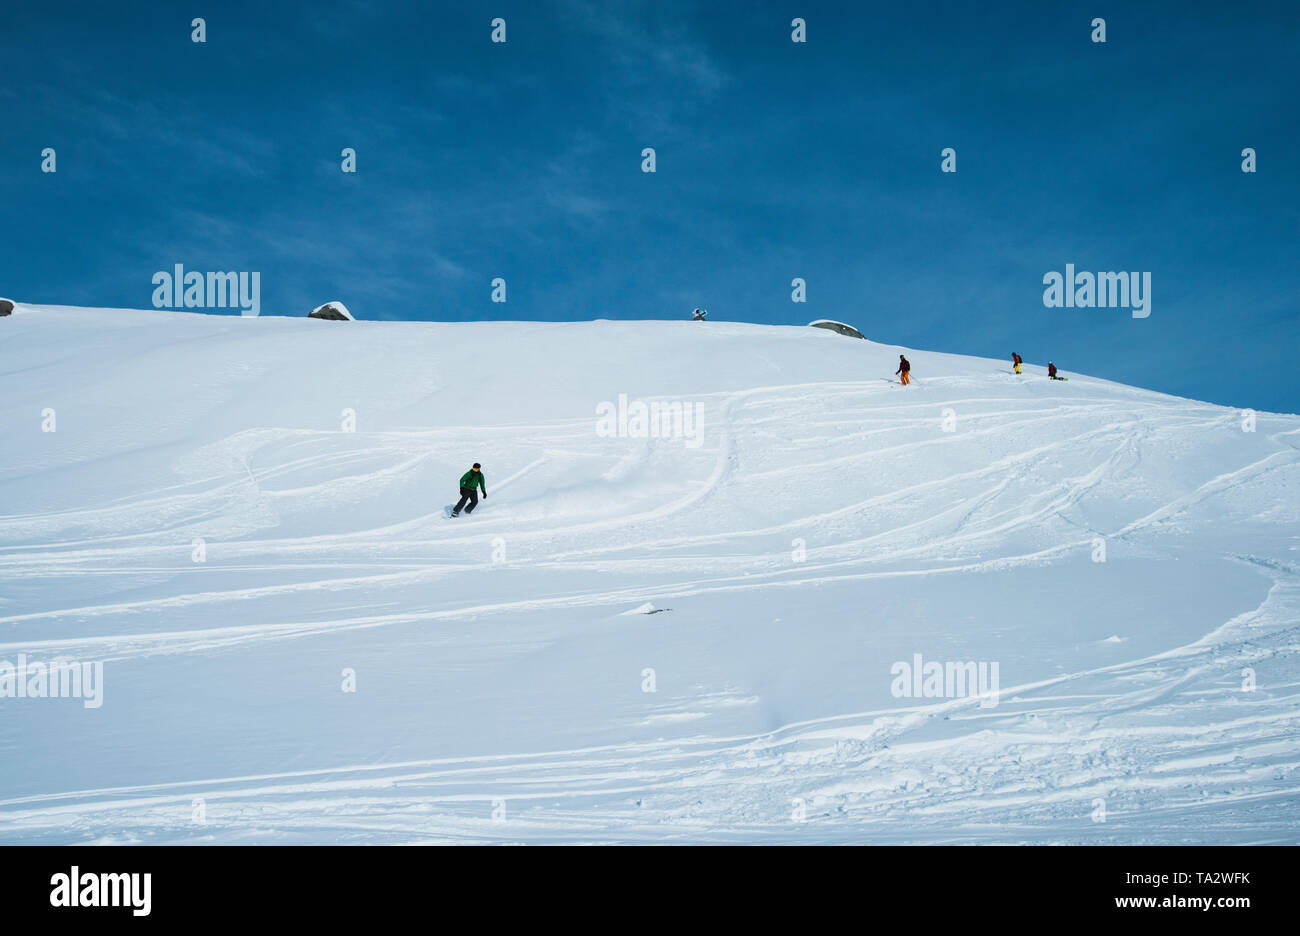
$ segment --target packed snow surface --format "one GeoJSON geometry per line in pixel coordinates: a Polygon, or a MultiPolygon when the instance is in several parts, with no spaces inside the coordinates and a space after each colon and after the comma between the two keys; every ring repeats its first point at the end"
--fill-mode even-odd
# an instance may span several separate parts
{"type": "Polygon", "coordinates": [[[1300,416],[1244,413],[1070,373],[1066,347],[1055,356],[1070,382],[1049,382],[1042,368],[847,340],[827,330],[708,322],[354,323],[20,305],[0,326],[0,658],[102,664],[102,705],[73,698],[0,698],[0,843],[676,843],[1297,843],[1300,829],[1300,416]],[[995,694],[923,686],[897,674],[918,663],[997,676],[995,694]],[[470,517],[445,518],[461,475],[480,461],[489,496],[470,517]],[[641,406],[667,421],[667,434],[641,432],[641,406]],[[909,388],[892,376],[902,352],[914,364],[909,388]]]}

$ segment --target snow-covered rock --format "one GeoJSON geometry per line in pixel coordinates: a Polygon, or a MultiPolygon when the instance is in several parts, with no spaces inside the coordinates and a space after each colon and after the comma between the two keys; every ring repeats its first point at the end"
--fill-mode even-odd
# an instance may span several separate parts
{"type": "Polygon", "coordinates": [[[865,339],[865,336],[857,329],[845,323],[833,320],[825,319],[818,319],[809,323],[809,327],[816,327],[834,331],[844,336],[865,339]]]}
{"type": "Polygon", "coordinates": [[[313,310],[308,317],[328,320],[343,321],[355,321],[354,317],[343,303],[336,300],[324,304],[313,310]]]}

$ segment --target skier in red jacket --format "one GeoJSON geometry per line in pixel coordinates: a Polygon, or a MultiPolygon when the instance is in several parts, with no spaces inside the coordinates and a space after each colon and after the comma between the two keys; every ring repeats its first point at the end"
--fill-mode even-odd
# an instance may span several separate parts
{"type": "Polygon", "coordinates": [[[901,374],[901,385],[908,385],[910,382],[909,374],[910,370],[910,364],[904,355],[900,354],[900,363],[899,368],[896,372],[896,376],[901,374]]]}
{"type": "Polygon", "coordinates": [[[1019,354],[1013,352],[1013,367],[1014,373],[1019,374],[1021,373],[1022,358],[1019,354]]]}
{"type": "Polygon", "coordinates": [[[1059,379],[1057,376],[1057,369],[1055,364],[1049,361],[1048,370],[1048,374],[1049,378],[1054,379],[1059,379]]]}

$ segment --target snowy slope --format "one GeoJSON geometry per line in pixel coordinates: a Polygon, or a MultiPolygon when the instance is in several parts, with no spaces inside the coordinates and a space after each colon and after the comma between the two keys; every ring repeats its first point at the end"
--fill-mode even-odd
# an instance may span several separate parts
{"type": "Polygon", "coordinates": [[[1040,367],[909,350],[915,384],[903,389],[892,376],[901,350],[816,329],[682,322],[418,324],[231,317],[21,305],[0,326],[0,656],[103,662],[103,706],[72,699],[0,699],[0,842],[873,842],[1294,843],[1300,840],[1300,416],[1260,414],[1248,433],[1239,412],[1076,375],[1051,383],[1040,367]],[[891,666],[922,659],[998,663],[999,699],[898,697],[891,666]],[[699,405],[697,439],[611,437],[598,431],[597,409],[626,399],[699,405]],[[458,476],[481,461],[490,497],[471,518],[444,519],[458,476]]]}

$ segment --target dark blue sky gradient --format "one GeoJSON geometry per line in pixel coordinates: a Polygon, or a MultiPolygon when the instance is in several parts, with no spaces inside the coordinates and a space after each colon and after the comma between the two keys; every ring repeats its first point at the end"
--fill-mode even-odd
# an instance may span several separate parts
{"type": "Polygon", "coordinates": [[[1089,3],[571,2],[340,3],[22,3],[0,10],[0,201],[0,295],[31,302],[148,308],[156,270],[260,270],[263,314],[301,315],[326,299],[343,299],[359,318],[415,320],[681,318],[703,305],[714,319],[797,325],[822,316],[849,321],[873,339],[942,351],[1027,359],[1215,402],[1290,412],[1300,411],[1300,373],[1294,365],[1300,333],[1300,3],[1089,3]],[[1042,276],[1071,262],[1079,269],[1151,271],[1152,316],[1135,321],[1125,309],[1044,309],[1042,276]],[[958,173],[940,173],[940,149],[957,149],[958,173]],[[359,173],[340,172],[342,147],[357,149],[359,173]],[[507,19],[508,43],[488,41],[494,16],[507,19]],[[808,20],[808,43],[790,42],[792,17],[808,20]],[[640,172],[642,147],[658,150],[658,173],[640,172]],[[792,277],[808,280],[808,303],[790,302],[792,277]],[[190,42],[192,17],[207,18],[207,44],[190,42]],[[1092,17],[1107,18],[1107,43],[1090,42],[1092,17]],[[58,173],[40,173],[40,151],[56,148],[58,173]],[[1241,149],[1257,149],[1259,172],[1241,173],[1241,149]],[[494,276],[508,281],[508,303],[489,301],[494,276]]]}

